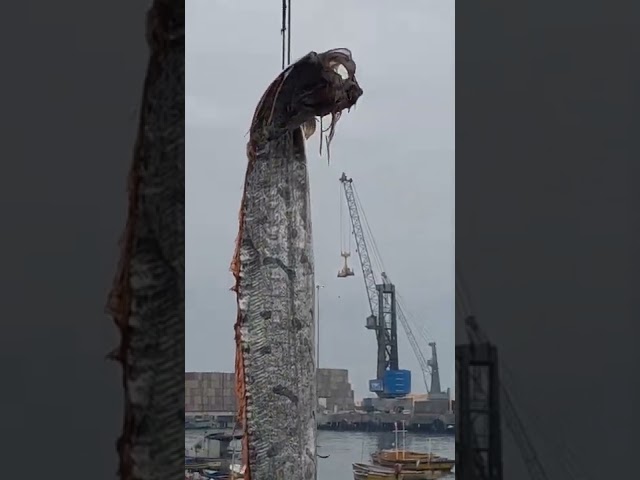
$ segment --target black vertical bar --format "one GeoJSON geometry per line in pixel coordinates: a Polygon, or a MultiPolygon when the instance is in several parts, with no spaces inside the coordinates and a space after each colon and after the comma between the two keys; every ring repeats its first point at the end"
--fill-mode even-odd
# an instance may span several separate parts
{"type": "Polygon", "coordinates": [[[287,5],[287,0],[282,0],[282,25],[281,29],[282,41],[282,52],[281,67],[284,71],[285,65],[286,43],[286,37],[285,39],[286,31],[287,5]]]}
{"type": "Polygon", "coordinates": [[[291,0],[288,0],[287,21],[287,43],[288,41],[287,48],[287,64],[288,66],[291,62],[291,0]]]}

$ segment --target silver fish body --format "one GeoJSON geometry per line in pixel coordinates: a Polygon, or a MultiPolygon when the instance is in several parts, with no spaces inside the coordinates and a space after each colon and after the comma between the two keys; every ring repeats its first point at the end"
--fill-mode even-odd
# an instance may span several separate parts
{"type": "Polygon", "coordinates": [[[315,131],[315,117],[331,114],[336,121],[342,110],[351,107],[362,93],[354,78],[343,79],[335,70],[336,64],[344,64],[353,76],[356,68],[347,49],[319,54],[311,52],[283,72],[269,87],[258,104],[251,127],[248,154],[249,160],[240,215],[240,228],[232,269],[236,278],[238,313],[236,324],[236,378],[240,420],[243,426],[243,460],[245,467],[244,480],[316,480],[316,378],[315,374],[314,273],[309,178],[305,153],[305,138],[315,131]]]}
{"type": "Polygon", "coordinates": [[[255,166],[247,176],[244,203],[244,224],[240,247],[241,279],[238,301],[242,313],[241,346],[244,364],[246,392],[246,437],[248,448],[248,466],[252,479],[315,479],[315,405],[316,401],[313,302],[314,278],[309,183],[302,133],[298,131],[270,144],[257,155],[255,166]]]}
{"type": "Polygon", "coordinates": [[[144,88],[138,135],[129,188],[129,211],[120,265],[109,300],[108,310],[119,327],[121,335],[120,347],[111,355],[122,364],[125,402],[125,415],[123,431],[117,446],[120,459],[119,477],[124,480],[154,480],[162,478],[180,479],[184,470],[184,454],[182,446],[175,441],[183,437],[184,385],[183,381],[184,371],[184,20],[184,3],[167,0],[156,0],[149,12],[147,36],[152,50],[144,88]]]}

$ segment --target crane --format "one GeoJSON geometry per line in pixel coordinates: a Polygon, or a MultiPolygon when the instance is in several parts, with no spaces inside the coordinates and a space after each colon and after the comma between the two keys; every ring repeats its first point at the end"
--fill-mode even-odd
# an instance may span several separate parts
{"type": "MultiPolygon", "coordinates": [[[[529,436],[508,390],[496,375],[489,382],[487,394],[491,397],[490,391],[496,391],[495,401],[499,400],[497,407],[492,413],[494,417],[493,428],[490,422],[484,423],[480,422],[481,426],[489,427],[489,437],[495,441],[490,448],[501,449],[500,416],[512,435],[519,450],[532,480],[548,480],[549,478],[540,460],[532,441],[529,436]]],[[[486,335],[479,326],[473,313],[469,296],[458,268],[456,268],[456,303],[465,322],[465,326],[471,352],[481,352],[495,349],[486,335]]],[[[486,432],[478,433],[471,427],[470,437],[464,440],[461,450],[474,449],[474,466],[467,467],[481,477],[472,476],[468,478],[484,478],[480,472],[495,471],[497,475],[485,478],[502,479],[501,452],[490,452],[482,456],[478,447],[482,442],[482,436],[486,436],[486,432]]],[[[469,362],[470,370],[475,370],[457,372],[457,377],[467,379],[471,382],[476,390],[482,390],[482,380],[473,365],[469,362]]],[[[461,396],[457,403],[461,410],[472,410],[477,413],[481,410],[475,402],[471,409],[472,398],[465,398],[461,396]]],[[[462,478],[466,478],[466,467],[461,465],[462,478]]],[[[470,391],[470,387],[461,386],[461,393],[470,391]]]]}
{"type": "MultiPolygon", "coordinates": [[[[509,393],[503,384],[500,384],[500,394],[501,412],[507,427],[510,431],[521,454],[526,467],[532,480],[550,480],[537,454],[536,450],[516,409],[509,393]]],[[[465,320],[466,329],[469,340],[472,345],[490,344],[484,332],[480,328],[474,316],[470,315],[465,320]]]]}
{"type": "MultiPolygon", "coordinates": [[[[385,272],[381,272],[381,282],[377,283],[365,236],[352,179],[343,174],[339,179],[343,187],[361,267],[371,314],[366,320],[366,328],[375,331],[377,342],[377,360],[376,379],[370,381],[370,390],[380,397],[404,396],[410,392],[410,375],[407,383],[396,390],[385,384],[385,377],[388,383],[393,376],[406,375],[410,372],[399,370],[399,363],[397,339],[397,321],[399,320],[420,365],[427,392],[441,393],[435,342],[430,343],[433,354],[432,360],[426,361],[401,306],[397,301],[395,286],[385,272]],[[427,376],[431,376],[431,385],[429,385],[427,376]],[[402,375],[396,372],[407,372],[402,375]]],[[[345,259],[345,267],[338,273],[338,277],[346,277],[345,271],[353,273],[346,265],[346,252],[342,252],[345,259]]]]}

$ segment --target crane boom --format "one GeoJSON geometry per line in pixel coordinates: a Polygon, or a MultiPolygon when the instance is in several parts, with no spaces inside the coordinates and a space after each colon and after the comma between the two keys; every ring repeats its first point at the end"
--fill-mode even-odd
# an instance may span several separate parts
{"type": "Polygon", "coordinates": [[[344,172],[339,179],[343,186],[352,226],[370,308],[371,314],[367,319],[367,328],[375,330],[378,343],[378,379],[382,378],[385,370],[398,370],[398,359],[396,325],[396,318],[399,320],[420,365],[425,386],[427,392],[441,393],[439,376],[435,354],[430,363],[424,356],[413,333],[409,323],[400,305],[396,304],[395,293],[395,288],[385,272],[381,272],[381,284],[377,283],[368,249],[363,226],[358,208],[357,201],[352,179],[347,177],[344,172]],[[428,381],[427,376],[431,376],[431,389],[428,381]]]}
{"type": "Polygon", "coordinates": [[[376,285],[376,281],[366,243],[364,232],[357,207],[356,201],[351,178],[348,178],[344,172],[339,180],[343,185],[352,225],[361,267],[363,271],[363,276],[372,317],[377,317],[378,311],[378,291],[376,285]]]}
{"type": "Polygon", "coordinates": [[[361,221],[352,180],[343,173],[340,179],[344,189],[355,239],[371,313],[366,322],[366,328],[375,331],[377,342],[377,356],[376,379],[370,383],[370,390],[375,391],[377,395],[383,397],[403,395],[408,393],[409,385],[405,385],[397,391],[389,391],[389,385],[385,386],[385,376],[390,372],[399,372],[399,366],[397,336],[397,317],[395,291],[395,286],[386,281],[384,274],[382,283],[377,283],[368,249],[363,226],[361,221]]]}

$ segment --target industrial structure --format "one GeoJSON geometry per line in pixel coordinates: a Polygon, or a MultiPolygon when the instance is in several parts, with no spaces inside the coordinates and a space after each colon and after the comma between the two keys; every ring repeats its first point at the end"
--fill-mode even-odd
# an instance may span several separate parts
{"type": "MultiPolygon", "coordinates": [[[[233,417],[236,412],[236,401],[235,378],[234,373],[218,372],[185,372],[185,412],[186,416],[205,415],[211,415],[220,418],[233,417]]],[[[354,393],[348,378],[348,371],[344,369],[328,369],[324,368],[316,370],[317,380],[318,411],[328,413],[335,413],[345,411],[353,411],[355,408],[354,393]]]]}
{"type": "Polygon", "coordinates": [[[318,412],[335,413],[346,411],[353,411],[355,408],[354,392],[348,378],[348,371],[345,369],[336,369],[322,368],[317,370],[316,375],[318,403],[318,412]]]}
{"type": "MultiPolygon", "coordinates": [[[[343,187],[364,281],[371,314],[366,320],[366,328],[375,332],[377,343],[376,378],[369,381],[369,390],[381,398],[403,398],[411,392],[411,371],[400,369],[398,348],[397,327],[399,321],[402,326],[421,368],[426,390],[434,398],[448,398],[448,392],[442,392],[440,382],[436,346],[435,342],[428,342],[432,349],[432,359],[426,360],[397,298],[396,288],[384,271],[380,273],[381,281],[377,281],[365,234],[366,218],[360,214],[361,206],[352,180],[343,173],[339,180],[343,187]],[[427,381],[430,376],[431,382],[427,381]]],[[[344,266],[338,273],[339,278],[353,277],[353,271],[347,266],[347,259],[351,252],[343,247],[341,254],[345,260],[344,266]]],[[[370,228],[367,228],[372,245],[375,250],[375,243],[370,228]]]]}
{"type": "MultiPolygon", "coordinates": [[[[318,427],[322,429],[367,431],[376,430],[391,431],[395,422],[405,421],[408,430],[447,433],[453,433],[455,426],[452,402],[446,399],[448,392],[440,398],[429,398],[429,395],[410,395],[400,398],[368,398],[356,404],[347,369],[322,368],[317,370],[317,394],[318,398],[317,415],[318,427]]],[[[226,372],[185,372],[185,429],[233,429],[236,417],[235,374],[226,372]]]]}
{"type": "Polygon", "coordinates": [[[467,345],[456,346],[456,416],[458,424],[456,430],[456,450],[457,454],[456,477],[463,480],[502,480],[502,446],[498,364],[496,347],[487,342],[477,343],[473,342],[467,345]]]}
{"type": "Polygon", "coordinates": [[[208,413],[210,412],[235,414],[236,410],[235,377],[235,373],[217,372],[185,372],[185,411],[196,413],[208,413]]]}
{"type": "MultiPolygon", "coordinates": [[[[500,379],[497,349],[480,328],[473,313],[469,296],[459,271],[456,268],[456,308],[465,325],[468,340],[468,344],[456,346],[456,417],[458,425],[456,429],[456,478],[460,480],[503,480],[502,449],[502,423],[509,430],[521,455],[531,480],[548,480],[549,478],[514,404],[509,392],[500,379]]],[[[565,478],[576,478],[568,474],[565,478]]]]}

